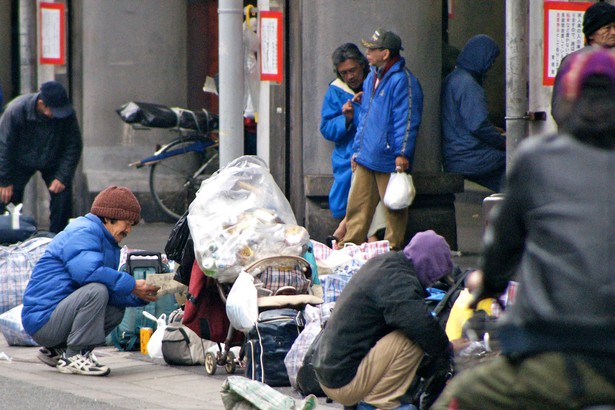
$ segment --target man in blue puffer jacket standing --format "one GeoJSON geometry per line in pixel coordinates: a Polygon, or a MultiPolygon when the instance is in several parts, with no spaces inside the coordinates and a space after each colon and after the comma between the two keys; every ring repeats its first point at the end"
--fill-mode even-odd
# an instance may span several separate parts
{"type": "Polygon", "coordinates": [[[506,141],[505,137],[489,119],[489,111],[482,82],[486,72],[490,69],[499,53],[499,48],[493,39],[486,35],[476,35],[468,41],[458,56],[455,69],[443,81],[441,101],[442,150],[444,171],[462,174],[467,179],[484,186],[496,192],[500,192],[505,177],[506,141]]]}
{"type": "Polygon", "coordinates": [[[105,376],[111,371],[108,367],[100,364],[91,352],[96,346],[105,344],[105,336],[123,320],[125,306],[142,306],[155,300],[159,287],[147,285],[145,280],[135,280],[129,273],[118,271],[120,252],[119,243],[131,232],[132,226],[139,222],[141,209],[138,200],[128,188],[112,186],[100,192],[94,200],[90,213],[73,221],[49,243],[45,253],[35,266],[23,297],[22,323],[25,329],[39,345],[44,346],[39,350],[38,359],[64,373],[94,376],[105,376]]]}
{"type": "MultiPolygon", "coordinates": [[[[367,48],[367,58],[371,66],[371,71],[363,85],[363,90],[360,119],[353,145],[352,169],[355,174],[349,197],[347,211],[347,232],[343,242],[363,243],[365,239],[378,202],[383,199],[390,176],[394,171],[411,172],[416,140],[421,122],[423,103],[423,94],[419,81],[405,65],[405,59],[398,54],[402,49],[400,36],[379,27],[368,40],[362,40],[363,46],[367,48]]],[[[386,221],[385,239],[389,241],[391,249],[400,250],[403,245],[409,209],[391,210],[385,207],[386,221]]]]}

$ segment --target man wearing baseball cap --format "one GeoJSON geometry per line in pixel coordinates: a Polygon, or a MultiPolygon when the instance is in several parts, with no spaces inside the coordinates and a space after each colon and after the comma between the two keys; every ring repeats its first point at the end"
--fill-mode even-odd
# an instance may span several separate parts
{"type": "MultiPolygon", "coordinates": [[[[423,95],[421,86],[418,80],[406,66],[405,59],[398,53],[403,49],[400,37],[391,31],[379,27],[368,39],[362,40],[362,44],[367,50],[366,54],[371,69],[363,85],[361,104],[362,112],[354,139],[351,163],[355,179],[349,195],[347,210],[347,231],[343,242],[361,243],[365,241],[376,206],[383,198],[391,173],[396,172],[411,172],[416,140],[421,122],[423,103],[423,95]]],[[[408,209],[392,210],[385,207],[386,224],[385,237],[393,250],[400,250],[403,245],[408,214],[408,209]]]]}
{"type": "MultiPolygon", "coordinates": [[[[566,59],[575,54],[584,51],[589,47],[596,47],[611,48],[615,47],[615,6],[601,0],[589,7],[585,12],[583,18],[583,33],[585,37],[585,47],[571,53],[563,59],[560,64],[560,68],[564,65],[563,63],[566,59]]],[[[551,104],[551,114],[559,127],[566,117],[567,109],[566,104],[562,104],[560,78],[560,71],[558,68],[553,88],[551,104]]]]}
{"type": "Polygon", "coordinates": [[[11,101],[0,119],[0,214],[7,203],[18,204],[22,202],[25,188],[29,180],[36,172],[40,172],[50,193],[50,231],[56,233],[63,230],[72,214],[72,183],[75,171],[81,156],[82,148],[82,137],[74,109],[69,100],[64,86],[55,80],[42,84],[39,92],[20,96],[11,101]]]}
{"type": "Polygon", "coordinates": [[[139,222],[141,207],[135,196],[127,187],[110,186],[98,194],[93,202],[90,213],[73,221],[50,242],[45,253],[35,266],[25,291],[23,300],[22,321],[24,328],[41,347],[37,357],[46,364],[56,368],[62,373],[92,376],[106,376],[111,370],[98,362],[92,351],[96,346],[105,344],[105,338],[123,319],[126,306],[142,306],[157,299],[156,294],[160,287],[147,285],[145,280],[135,280],[129,273],[117,270],[120,256],[120,242],[131,233],[132,226],[139,222]]]}

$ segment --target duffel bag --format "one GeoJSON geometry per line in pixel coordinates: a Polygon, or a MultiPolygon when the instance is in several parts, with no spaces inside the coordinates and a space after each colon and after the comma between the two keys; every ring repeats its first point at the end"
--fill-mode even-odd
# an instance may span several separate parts
{"type": "Polygon", "coordinates": [[[204,365],[205,361],[205,351],[214,343],[200,338],[194,331],[180,323],[175,322],[168,325],[165,329],[162,340],[162,351],[163,357],[166,363],[174,365],[204,365]]]}
{"type": "Polygon", "coordinates": [[[288,308],[264,311],[260,313],[254,328],[248,334],[248,339],[246,345],[246,353],[247,357],[246,372],[247,377],[267,384],[271,386],[291,386],[284,360],[304,326],[303,312],[288,308]]]}

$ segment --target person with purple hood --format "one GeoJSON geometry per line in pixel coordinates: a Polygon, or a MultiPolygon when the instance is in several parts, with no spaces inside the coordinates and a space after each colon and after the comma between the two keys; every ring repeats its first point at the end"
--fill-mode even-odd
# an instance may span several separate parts
{"type": "Polygon", "coordinates": [[[445,172],[462,174],[467,179],[497,192],[501,191],[505,174],[506,140],[502,132],[489,119],[489,110],[482,82],[487,72],[492,66],[500,51],[495,41],[487,35],[481,34],[473,37],[465,44],[457,59],[455,68],[443,81],[441,93],[441,118],[443,167],[445,172]]]}
{"type": "Polygon", "coordinates": [[[400,400],[408,390],[416,372],[425,354],[442,359],[448,364],[452,349],[444,330],[434,317],[425,301],[427,287],[450,274],[453,269],[450,247],[443,237],[430,230],[415,235],[403,251],[386,253],[371,259],[365,263],[351,279],[337,301],[316,348],[312,362],[320,385],[328,397],[350,408],[404,409],[414,408],[409,404],[402,405],[400,400]]]}

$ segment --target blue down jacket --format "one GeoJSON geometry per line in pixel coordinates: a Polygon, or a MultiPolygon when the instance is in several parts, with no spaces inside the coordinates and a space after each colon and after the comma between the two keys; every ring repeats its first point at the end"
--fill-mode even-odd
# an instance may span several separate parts
{"type": "Polygon", "coordinates": [[[49,243],[45,253],[35,266],[25,291],[23,301],[22,320],[24,328],[29,334],[34,334],[47,322],[58,304],[77,289],[89,283],[102,283],[109,289],[109,304],[119,306],[141,306],[148,303],[131,294],[135,286],[135,279],[127,273],[118,271],[120,248],[114,238],[104,226],[99,218],[91,213],[72,222],[49,243]]]}
{"type": "Polygon", "coordinates": [[[334,218],[343,218],[346,213],[346,209],[352,174],[351,167],[352,145],[359,119],[360,111],[360,103],[353,102],[355,113],[352,123],[346,126],[346,119],[342,113],[342,106],[356,94],[339,78],[329,84],[328,90],[324,98],[321,114],[320,130],[324,138],[334,143],[331,159],[334,181],[329,194],[329,206],[334,218]]]}
{"type": "Polygon", "coordinates": [[[480,35],[470,39],[461,52],[457,60],[456,68],[443,81],[441,100],[442,107],[441,112],[443,166],[445,171],[459,173],[466,175],[478,175],[485,174],[501,166],[505,158],[505,137],[500,134],[488,118],[489,113],[484,90],[481,84],[482,78],[492,65],[499,52],[497,44],[488,36],[480,35]]]}
{"type": "Polygon", "coordinates": [[[412,171],[415,145],[421,122],[423,107],[423,94],[421,86],[418,80],[405,66],[405,60],[401,58],[393,64],[380,80],[375,91],[373,87],[376,79],[376,68],[371,66],[371,71],[363,85],[364,93],[362,99],[361,116],[353,146],[356,162],[372,171],[390,173],[395,171],[395,160],[397,156],[404,155],[409,161],[409,172],[412,171]]]}

